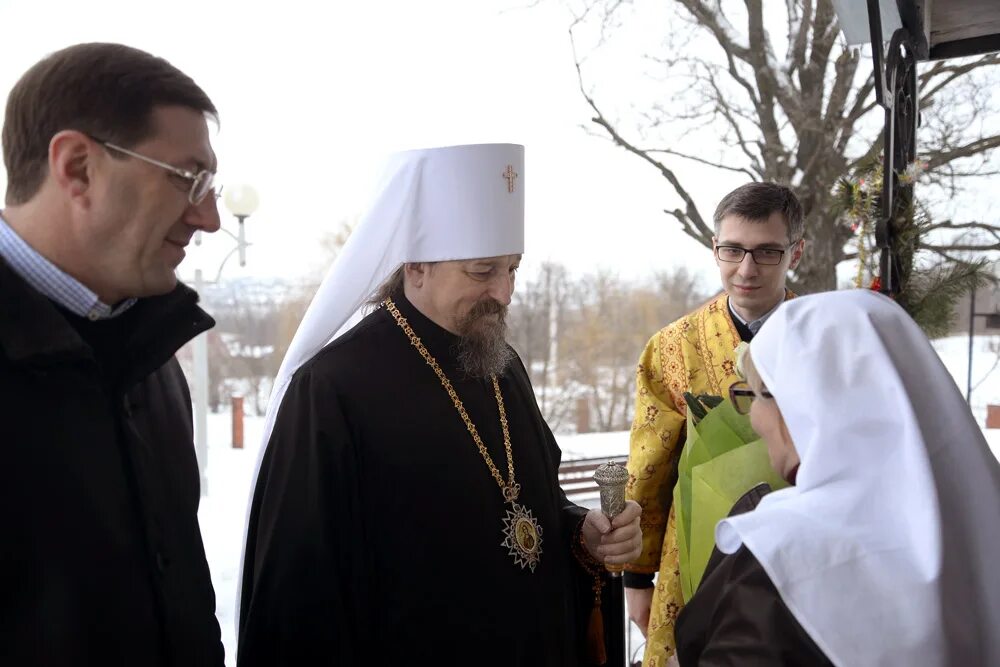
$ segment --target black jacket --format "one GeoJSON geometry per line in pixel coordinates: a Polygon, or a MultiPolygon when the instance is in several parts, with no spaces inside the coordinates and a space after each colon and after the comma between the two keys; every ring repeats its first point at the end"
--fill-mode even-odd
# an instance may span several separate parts
{"type": "MultiPolygon", "coordinates": [[[[702,580],[695,594],[678,616],[675,631],[680,666],[696,665],[703,667],[797,667],[833,667],[831,663],[791,613],[761,565],[746,547],[742,547],[732,555],[724,555],[715,547],[702,580]]],[[[753,510],[770,489],[767,484],[760,484],[738,500],[729,516],[733,516],[753,510]]]]}
{"type": "Polygon", "coordinates": [[[180,346],[215,323],[197,305],[197,295],[182,284],[166,295],[141,300],[114,325],[103,354],[97,355],[68,317],[0,260],[0,665],[200,666],[224,664],[213,590],[198,523],[199,472],[193,447],[190,394],[174,354],[180,346]]]}

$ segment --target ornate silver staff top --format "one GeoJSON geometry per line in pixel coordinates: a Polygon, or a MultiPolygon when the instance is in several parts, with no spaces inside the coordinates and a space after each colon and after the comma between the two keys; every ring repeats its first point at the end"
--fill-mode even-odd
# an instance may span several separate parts
{"type": "Polygon", "coordinates": [[[612,520],[625,509],[625,487],[629,477],[628,473],[625,467],[612,461],[598,467],[593,478],[600,488],[601,504],[602,511],[608,518],[612,520]]]}

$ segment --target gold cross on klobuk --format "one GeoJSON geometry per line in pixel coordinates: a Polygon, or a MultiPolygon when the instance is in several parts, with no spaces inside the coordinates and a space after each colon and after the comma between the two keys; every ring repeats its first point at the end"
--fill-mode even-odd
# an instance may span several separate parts
{"type": "Polygon", "coordinates": [[[518,177],[518,173],[514,171],[513,166],[508,164],[505,171],[502,175],[507,181],[507,187],[509,193],[513,193],[515,189],[515,182],[518,177]]]}

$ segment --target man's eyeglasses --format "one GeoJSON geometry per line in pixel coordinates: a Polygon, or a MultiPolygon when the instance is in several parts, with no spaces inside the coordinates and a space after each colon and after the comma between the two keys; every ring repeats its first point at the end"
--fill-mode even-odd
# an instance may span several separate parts
{"type": "MultiPolygon", "coordinates": [[[[138,159],[159,167],[178,177],[191,182],[191,187],[188,193],[188,201],[193,205],[198,206],[210,192],[212,194],[215,174],[205,169],[200,170],[197,173],[165,163],[106,141],[94,138],[105,147],[128,156],[138,159]]],[[[221,191],[221,187],[219,193],[214,193],[217,199],[221,191]]]]}
{"type": "Polygon", "coordinates": [[[786,249],[762,248],[758,248],[751,250],[746,249],[739,246],[721,245],[717,245],[715,249],[716,256],[720,261],[732,263],[741,263],[748,252],[750,253],[755,263],[761,265],[775,265],[780,264],[785,253],[798,242],[791,243],[786,249]]]}
{"type": "Polygon", "coordinates": [[[730,400],[737,412],[744,415],[749,414],[753,400],[757,397],[772,399],[773,395],[765,390],[763,390],[759,393],[754,392],[746,382],[737,382],[730,387],[729,392],[730,400]]]}

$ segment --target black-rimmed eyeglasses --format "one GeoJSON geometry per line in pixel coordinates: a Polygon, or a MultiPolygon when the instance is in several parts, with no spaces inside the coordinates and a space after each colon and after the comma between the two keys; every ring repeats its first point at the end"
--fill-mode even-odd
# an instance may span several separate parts
{"type": "MultiPolygon", "coordinates": [[[[149,157],[109,142],[94,138],[97,142],[101,143],[104,147],[159,167],[178,177],[191,182],[191,187],[188,193],[188,202],[197,207],[213,190],[215,173],[205,169],[195,172],[174,166],[156,159],[149,157]]],[[[213,193],[217,197],[219,193],[213,193]]]]}
{"type": "Polygon", "coordinates": [[[730,387],[729,392],[730,400],[737,412],[744,415],[749,414],[752,403],[755,398],[760,397],[772,399],[773,395],[764,389],[758,393],[753,391],[746,382],[737,382],[730,387]]]}
{"type": "Polygon", "coordinates": [[[739,246],[725,245],[717,245],[715,248],[716,257],[721,261],[731,263],[741,263],[746,255],[750,253],[755,263],[761,265],[775,265],[780,264],[785,253],[798,242],[796,241],[791,244],[784,249],[764,248],[747,249],[739,246]]]}

